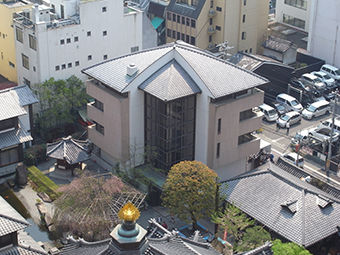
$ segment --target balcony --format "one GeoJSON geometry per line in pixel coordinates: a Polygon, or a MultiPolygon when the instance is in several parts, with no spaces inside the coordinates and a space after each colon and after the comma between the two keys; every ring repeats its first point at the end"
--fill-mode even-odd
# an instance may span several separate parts
{"type": "Polygon", "coordinates": [[[209,26],[211,27],[208,27],[207,32],[209,34],[214,34],[216,31],[214,27],[213,26],[209,26]]]}
{"type": "Polygon", "coordinates": [[[245,133],[252,132],[252,131],[260,129],[262,127],[262,123],[263,113],[260,111],[254,110],[252,109],[249,114],[246,115],[241,117],[241,113],[240,113],[239,132],[240,134],[245,133]]]}
{"type": "Polygon", "coordinates": [[[217,13],[214,9],[210,9],[208,13],[208,17],[211,17],[209,18],[216,16],[217,14],[217,13]]]}

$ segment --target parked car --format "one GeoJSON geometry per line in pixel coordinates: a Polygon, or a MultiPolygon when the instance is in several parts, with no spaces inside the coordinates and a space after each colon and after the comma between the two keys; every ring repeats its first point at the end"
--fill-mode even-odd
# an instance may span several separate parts
{"type": "Polygon", "coordinates": [[[340,78],[340,72],[339,68],[332,66],[328,64],[324,64],[320,69],[320,71],[324,72],[328,74],[335,80],[339,80],[340,78]]]}
{"type": "Polygon", "coordinates": [[[325,100],[320,100],[322,101],[318,101],[311,104],[305,109],[302,112],[302,116],[307,119],[312,119],[315,117],[321,116],[325,114],[329,114],[331,111],[331,107],[329,102],[325,100]]]}
{"type": "Polygon", "coordinates": [[[286,154],[285,153],[282,157],[293,164],[298,166],[302,168],[303,168],[304,164],[304,158],[298,154],[294,152],[286,154]]]}
{"type": "Polygon", "coordinates": [[[288,109],[283,106],[285,105],[283,105],[278,102],[274,101],[275,102],[272,102],[273,107],[275,108],[279,115],[281,115],[289,111],[288,110],[288,109]]]}
{"type": "Polygon", "coordinates": [[[315,71],[310,73],[316,76],[322,81],[326,84],[327,88],[332,89],[336,88],[336,84],[335,81],[328,73],[320,71],[315,71]]]}
{"type": "Polygon", "coordinates": [[[332,100],[332,98],[333,100],[336,94],[336,92],[329,89],[325,90],[323,93],[323,97],[328,101],[332,100]]]}
{"type": "Polygon", "coordinates": [[[326,85],[321,79],[314,75],[312,74],[306,73],[302,75],[300,79],[307,84],[311,86],[320,91],[326,89],[326,85]]]}
{"type": "Polygon", "coordinates": [[[302,112],[303,108],[301,104],[300,104],[298,100],[297,100],[293,97],[287,94],[283,93],[282,93],[278,95],[277,94],[276,101],[277,101],[281,103],[283,105],[289,110],[295,111],[302,112]]]}
{"type": "Polygon", "coordinates": [[[309,131],[309,136],[316,139],[321,141],[325,141],[325,140],[329,141],[332,136],[332,140],[332,142],[336,142],[339,138],[339,133],[335,131],[334,130],[332,135],[331,134],[331,128],[327,127],[317,127],[310,130],[309,131]]]}
{"type": "Polygon", "coordinates": [[[264,116],[264,118],[263,119],[270,122],[274,121],[278,118],[278,114],[274,108],[264,103],[265,104],[263,104],[257,107],[263,112],[264,116]]]}
{"type": "Polygon", "coordinates": [[[314,91],[315,89],[302,80],[301,79],[297,79],[295,78],[296,79],[291,79],[290,82],[291,85],[296,88],[308,93],[314,91]]]}
{"type": "Polygon", "coordinates": [[[299,112],[295,111],[291,111],[291,112],[286,113],[281,116],[280,117],[278,120],[278,125],[279,123],[280,127],[286,127],[287,122],[289,122],[291,126],[300,122],[301,122],[301,116],[299,112]]]}
{"type": "Polygon", "coordinates": [[[296,135],[292,138],[291,139],[291,147],[295,148],[297,144],[298,145],[302,143],[306,143],[309,139],[309,135],[308,137],[309,131],[307,130],[303,130],[298,133],[296,133],[296,135]]]}
{"type": "MultiPolygon", "coordinates": [[[[330,129],[332,128],[332,118],[329,118],[329,119],[322,121],[320,125],[318,126],[319,128],[326,127],[330,129]]],[[[340,133],[340,120],[339,118],[335,118],[334,120],[334,124],[333,129],[334,131],[340,133]]]]}

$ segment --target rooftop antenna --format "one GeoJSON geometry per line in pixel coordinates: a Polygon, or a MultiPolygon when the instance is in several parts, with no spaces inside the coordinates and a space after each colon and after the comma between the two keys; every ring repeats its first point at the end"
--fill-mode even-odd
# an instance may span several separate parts
{"type": "Polygon", "coordinates": [[[231,56],[231,54],[227,53],[227,50],[234,48],[234,46],[228,46],[228,42],[226,39],[226,41],[222,43],[217,45],[218,46],[215,46],[219,48],[219,52],[221,52],[222,53],[221,58],[225,60],[226,60],[228,56],[231,56]]]}

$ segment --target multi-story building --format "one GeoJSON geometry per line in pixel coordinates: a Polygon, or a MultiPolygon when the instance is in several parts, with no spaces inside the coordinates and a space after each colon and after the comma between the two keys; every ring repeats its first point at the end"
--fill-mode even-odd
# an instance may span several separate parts
{"type": "Polygon", "coordinates": [[[157,45],[157,34],[151,23],[144,12],[123,2],[105,0],[85,1],[69,0],[71,1],[52,0],[49,5],[40,5],[36,4],[31,8],[16,14],[13,27],[14,28],[18,76],[18,81],[30,85],[53,77],[57,79],[65,79],[74,74],[80,78],[85,78],[81,74],[80,70],[87,66],[124,54],[134,52],[157,45]]]}
{"type": "Polygon", "coordinates": [[[149,145],[155,149],[158,155],[152,162],[155,167],[168,171],[172,165],[183,160],[200,160],[216,171],[222,180],[240,174],[252,168],[248,155],[255,155],[260,149],[260,140],[251,134],[262,126],[262,116],[251,109],[263,103],[264,93],[255,87],[268,83],[267,79],[215,57],[198,48],[179,41],[152,49],[116,58],[81,70],[91,78],[86,81],[87,93],[96,100],[88,105],[88,116],[96,123],[88,129],[89,138],[95,145],[95,150],[101,160],[96,161],[112,165],[129,160],[128,156],[132,146],[137,145],[136,149],[142,148],[138,153],[143,154],[145,146],[149,145]]]}
{"type": "Polygon", "coordinates": [[[0,91],[0,105],[1,109],[0,114],[0,176],[15,173],[17,163],[23,161],[23,149],[27,148],[30,146],[33,139],[31,135],[31,129],[33,127],[32,104],[37,103],[37,99],[27,85],[23,85],[0,91]]]}
{"type": "Polygon", "coordinates": [[[326,61],[326,63],[340,67],[340,20],[339,16],[340,10],[340,2],[336,0],[314,0],[311,9],[310,23],[308,42],[307,50],[314,56],[322,59],[326,61]]]}
{"type": "Polygon", "coordinates": [[[10,81],[17,82],[17,68],[15,46],[15,36],[12,25],[13,23],[13,14],[15,13],[31,7],[33,4],[28,1],[10,1],[0,0],[0,62],[0,74],[2,75],[10,81]]]}
{"type": "Polygon", "coordinates": [[[215,46],[224,42],[228,41],[233,48],[229,50],[229,53],[234,54],[239,51],[254,53],[262,53],[261,45],[266,38],[266,34],[268,22],[268,0],[259,0],[253,1],[242,0],[237,1],[233,0],[171,0],[167,10],[166,26],[167,30],[167,42],[172,42],[177,40],[181,40],[203,49],[214,50],[215,46]]]}
{"type": "Polygon", "coordinates": [[[310,16],[313,3],[313,0],[277,0],[276,2],[275,17],[275,21],[292,27],[301,30],[305,32],[309,32],[310,22],[310,16]]]}

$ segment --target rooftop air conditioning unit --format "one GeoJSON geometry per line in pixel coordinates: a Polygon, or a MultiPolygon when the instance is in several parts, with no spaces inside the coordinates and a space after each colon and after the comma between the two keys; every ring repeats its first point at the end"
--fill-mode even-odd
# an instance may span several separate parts
{"type": "Polygon", "coordinates": [[[54,20],[52,23],[52,27],[55,28],[59,27],[59,21],[54,20]]]}
{"type": "Polygon", "coordinates": [[[214,27],[210,26],[209,28],[208,26],[208,33],[214,33],[215,32],[214,27]]]}

